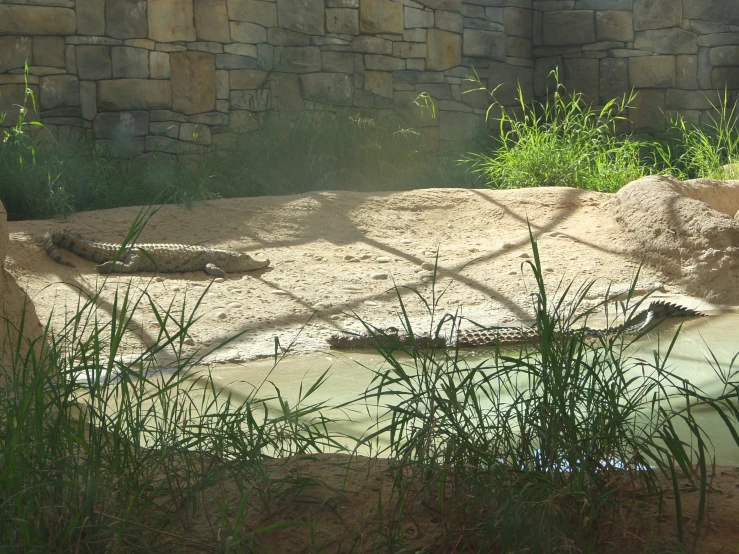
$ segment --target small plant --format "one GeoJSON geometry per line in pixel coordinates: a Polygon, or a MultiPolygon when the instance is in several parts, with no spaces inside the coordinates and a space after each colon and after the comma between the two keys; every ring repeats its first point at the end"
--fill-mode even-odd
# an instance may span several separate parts
{"type": "Polygon", "coordinates": [[[712,112],[708,112],[708,123],[704,125],[692,125],[679,113],[671,118],[666,143],[656,150],[655,158],[667,171],[682,179],[699,178],[708,178],[723,179],[739,177],[739,171],[735,168],[725,168],[728,164],[739,163],[739,112],[737,112],[737,102],[730,104],[727,90],[721,95],[717,105],[710,101],[712,112]]]}
{"type": "Polygon", "coordinates": [[[551,73],[556,83],[553,93],[542,103],[527,104],[519,84],[517,116],[512,109],[501,105],[494,98],[495,91],[487,91],[477,75],[468,79],[480,87],[467,91],[486,90],[493,100],[487,111],[489,117],[495,107],[501,112],[498,128],[498,145],[491,155],[483,153],[471,153],[462,160],[473,172],[480,174],[492,188],[511,188],[545,186],[566,186],[608,192],[614,192],[629,182],[651,172],[641,160],[641,150],[648,144],[629,137],[619,138],[617,134],[618,123],[626,120],[625,114],[635,98],[635,94],[609,101],[598,112],[586,104],[582,94],[575,91],[567,91],[559,79],[558,70],[551,73]]]}

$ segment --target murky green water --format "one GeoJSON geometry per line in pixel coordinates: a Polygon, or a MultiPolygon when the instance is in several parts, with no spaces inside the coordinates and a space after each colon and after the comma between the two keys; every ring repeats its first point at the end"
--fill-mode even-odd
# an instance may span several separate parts
{"type": "MultiPolygon", "coordinates": [[[[217,385],[232,392],[235,397],[244,397],[258,387],[260,397],[265,398],[274,395],[274,386],[278,387],[282,395],[293,403],[297,401],[302,386],[304,390],[328,369],[330,376],[311,398],[311,402],[325,401],[328,406],[336,406],[357,398],[365,391],[372,381],[373,373],[370,369],[382,369],[382,359],[378,354],[328,352],[321,354],[298,357],[288,357],[275,366],[273,360],[262,360],[234,366],[216,366],[211,373],[217,385]]],[[[721,384],[712,366],[719,366],[727,372],[735,354],[739,349],[739,313],[687,322],[669,358],[668,366],[675,374],[687,379],[708,394],[718,394],[721,390],[721,384]]],[[[739,465],[739,450],[719,416],[709,409],[697,411],[699,424],[708,430],[716,451],[716,462],[727,465],[739,465]]],[[[336,428],[352,436],[361,436],[376,419],[378,410],[365,406],[354,410],[328,411],[329,415],[345,420],[336,428]]],[[[632,357],[653,361],[655,350],[664,356],[676,329],[662,330],[641,341],[634,350],[629,352],[632,357]]],[[[469,364],[484,358],[468,358],[469,364]]],[[[382,402],[386,404],[390,398],[384,397],[382,402]]]]}

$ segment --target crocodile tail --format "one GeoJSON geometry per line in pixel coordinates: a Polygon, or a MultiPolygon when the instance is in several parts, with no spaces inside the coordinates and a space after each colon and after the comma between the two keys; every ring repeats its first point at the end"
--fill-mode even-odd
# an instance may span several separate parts
{"type": "Polygon", "coordinates": [[[55,230],[44,235],[44,249],[51,259],[60,264],[74,267],[72,263],[65,261],[62,257],[61,252],[56,246],[64,239],[65,231],[55,230]]]}
{"type": "Polygon", "coordinates": [[[671,317],[706,317],[706,314],[699,312],[699,311],[687,308],[678,304],[673,303],[660,300],[661,301],[654,301],[650,304],[649,309],[652,312],[658,317],[664,318],[671,317]]]}

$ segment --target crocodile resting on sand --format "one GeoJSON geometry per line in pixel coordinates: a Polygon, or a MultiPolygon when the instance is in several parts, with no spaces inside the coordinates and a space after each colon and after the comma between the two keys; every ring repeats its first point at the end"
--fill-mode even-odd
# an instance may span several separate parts
{"type": "MultiPolygon", "coordinates": [[[[415,335],[414,339],[417,345],[422,348],[432,347],[445,348],[450,346],[467,347],[489,347],[514,345],[539,339],[535,327],[495,327],[458,331],[454,344],[448,344],[446,339],[441,336],[431,338],[427,335],[415,335]]],[[[684,318],[705,317],[705,314],[676,304],[663,301],[652,301],[648,307],[629,318],[625,323],[616,326],[599,329],[583,327],[566,331],[571,334],[581,334],[587,337],[600,337],[622,333],[635,334],[654,327],[669,318],[684,318]]],[[[400,335],[397,328],[391,327],[384,330],[378,329],[374,336],[367,333],[348,335],[333,334],[326,340],[333,349],[360,349],[375,348],[378,344],[385,347],[412,346],[413,340],[407,335],[400,335]]]]}
{"type": "Polygon", "coordinates": [[[91,241],[66,230],[56,230],[44,236],[44,249],[53,260],[61,264],[74,266],[62,258],[58,247],[66,249],[83,258],[97,263],[96,268],[99,273],[117,273],[156,272],[171,273],[191,271],[203,271],[215,277],[225,277],[226,272],[242,272],[266,268],[270,263],[268,259],[260,260],[240,252],[222,249],[167,243],[139,243],[128,245],[121,251],[121,245],[91,241]]]}

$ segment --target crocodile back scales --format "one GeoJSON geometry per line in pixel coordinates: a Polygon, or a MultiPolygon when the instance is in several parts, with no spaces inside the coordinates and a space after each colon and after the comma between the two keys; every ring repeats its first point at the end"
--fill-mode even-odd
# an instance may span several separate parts
{"type": "MultiPolygon", "coordinates": [[[[663,301],[654,301],[644,310],[640,311],[623,324],[599,329],[583,327],[566,331],[571,334],[580,333],[590,337],[606,336],[621,333],[635,334],[669,318],[683,318],[706,317],[703,313],[676,304],[663,301]]],[[[463,330],[457,332],[456,341],[452,344],[461,347],[488,347],[514,345],[538,340],[538,333],[534,327],[497,327],[495,328],[463,330]]],[[[374,337],[366,333],[351,335],[332,334],[326,341],[334,349],[360,349],[373,348],[379,343],[385,346],[410,346],[413,341],[409,335],[400,335],[397,328],[392,327],[378,331],[374,337]]],[[[449,346],[446,339],[440,336],[431,338],[426,335],[415,335],[414,338],[417,345],[422,348],[433,346],[443,348],[449,346]]]]}
{"type": "MultiPolygon", "coordinates": [[[[119,259],[122,264],[115,270],[127,272],[141,271],[178,272],[206,270],[206,265],[211,264],[225,272],[240,272],[263,268],[269,264],[269,260],[257,260],[246,254],[232,250],[166,243],[137,243],[126,246],[119,259]]],[[[67,265],[73,265],[63,260],[58,248],[64,248],[83,258],[99,264],[107,264],[114,261],[121,249],[121,244],[98,242],[86,239],[77,234],[64,230],[56,230],[44,236],[44,247],[49,256],[55,261],[67,265]]],[[[98,272],[106,270],[98,264],[98,272]]]]}

